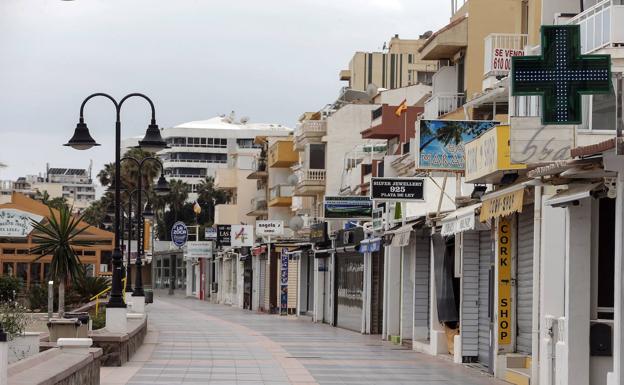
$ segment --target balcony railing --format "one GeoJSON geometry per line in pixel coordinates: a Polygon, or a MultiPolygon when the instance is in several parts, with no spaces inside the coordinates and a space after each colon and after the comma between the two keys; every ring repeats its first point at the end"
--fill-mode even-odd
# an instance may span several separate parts
{"type": "Polygon", "coordinates": [[[326,170],[322,169],[302,169],[297,171],[298,183],[313,182],[325,182],[326,174],[326,170]]]}
{"type": "Polygon", "coordinates": [[[294,187],[289,185],[277,185],[273,187],[272,187],[269,192],[269,196],[270,200],[271,200],[284,197],[292,197],[293,195],[294,187]]]}
{"type": "Polygon", "coordinates": [[[484,59],[484,72],[485,76],[506,76],[509,72],[511,68],[511,58],[514,56],[524,56],[524,49],[527,44],[528,35],[524,34],[490,34],[485,38],[484,59]]]}
{"type": "Polygon", "coordinates": [[[440,94],[436,94],[425,103],[424,114],[425,119],[436,119],[443,115],[454,111],[461,107],[465,102],[465,94],[448,94],[442,93],[440,94]]]}
{"type": "Polygon", "coordinates": [[[613,0],[604,0],[569,20],[568,24],[573,24],[580,25],[581,35],[581,50],[584,54],[593,52],[602,48],[616,46],[624,44],[624,5],[615,5],[613,0]]]}
{"type": "Polygon", "coordinates": [[[297,135],[323,135],[326,133],[327,125],[326,121],[322,120],[309,120],[301,123],[298,129],[297,135]]]}
{"type": "Polygon", "coordinates": [[[267,203],[266,199],[262,200],[260,200],[257,198],[252,198],[251,201],[251,207],[253,211],[266,211],[267,209],[267,203]]]}

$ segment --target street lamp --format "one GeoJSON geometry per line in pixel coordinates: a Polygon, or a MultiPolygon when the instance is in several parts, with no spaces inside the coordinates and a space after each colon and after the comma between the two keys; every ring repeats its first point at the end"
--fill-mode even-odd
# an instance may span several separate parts
{"type": "MultiPolygon", "coordinates": [[[[118,102],[110,95],[103,93],[95,93],[85,98],[80,107],[79,121],[72,137],[65,145],[78,150],[86,150],[99,145],[92,137],[84,120],[84,108],[87,102],[93,98],[101,96],[108,99],[113,103],[116,112],[115,131],[115,205],[114,227],[115,231],[114,248],[112,255],[113,267],[111,295],[106,309],[126,308],[122,293],[122,255],[120,247],[121,192],[120,188],[121,184],[121,121],[120,116],[123,103],[130,98],[137,97],[145,100],[149,103],[151,110],[151,120],[143,140],[138,143],[143,144],[151,150],[166,148],[166,143],[162,138],[156,124],[154,104],[148,97],[140,93],[132,93],[125,96],[118,102]]],[[[120,322],[125,325],[125,317],[120,322]]],[[[126,326],[118,326],[122,330],[126,326]]]]}
{"type": "MultiPolygon", "coordinates": [[[[121,159],[122,162],[127,160],[131,161],[137,165],[138,173],[137,189],[129,193],[129,200],[131,200],[134,193],[137,192],[137,243],[136,274],[135,285],[132,296],[135,297],[144,297],[144,292],[142,282],[142,257],[144,252],[143,235],[144,216],[142,212],[143,208],[141,200],[143,192],[148,193],[142,187],[142,181],[143,177],[142,172],[144,164],[149,161],[157,162],[161,169],[161,175],[154,189],[158,195],[165,195],[169,190],[169,186],[164,176],[164,167],[161,161],[155,157],[149,156],[139,160],[133,157],[125,157],[121,159]]],[[[146,139],[138,143],[154,143],[154,138],[147,138],[151,134],[146,134],[146,139]]],[[[130,249],[128,252],[128,277],[130,277],[130,249]]]]}

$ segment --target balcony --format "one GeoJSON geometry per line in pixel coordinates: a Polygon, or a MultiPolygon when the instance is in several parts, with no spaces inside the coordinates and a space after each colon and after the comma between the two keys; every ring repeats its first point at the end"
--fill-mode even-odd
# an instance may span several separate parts
{"type": "Polygon", "coordinates": [[[294,172],[298,179],[293,195],[298,196],[315,196],[324,192],[325,188],[326,170],[322,169],[298,169],[294,172]]]}
{"type": "Polygon", "coordinates": [[[466,100],[465,95],[463,94],[452,94],[443,93],[439,94],[436,94],[425,103],[424,112],[424,119],[437,119],[462,107],[466,100]]]}
{"type": "Polygon", "coordinates": [[[233,168],[224,168],[222,169],[217,169],[214,184],[217,189],[237,189],[237,169],[233,168]]]}
{"type": "Polygon", "coordinates": [[[298,126],[295,135],[295,139],[294,144],[295,150],[299,151],[303,150],[306,143],[320,143],[323,136],[325,136],[327,131],[327,122],[324,120],[305,120],[298,126]]]}
{"type": "Polygon", "coordinates": [[[266,190],[262,189],[257,191],[256,197],[251,199],[251,211],[246,215],[256,217],[265,216],[268,214],[267,207],[266,194],[266,190]]]}
{"type": "Polygon", "coordinates": [[[239,215],[238,205],[234,204],[220,204],[215,206],[215,224],[236,224],[240,223],[238,213],[239,215]]]}
{"type": "Polygon", "coordinates": [[[462,16],[433,34],[423,45],[419,50],[422,59],[427,60],[436,60],[451,59],[460,50],[468,45],[468,17],[462,16]]]}
{"type": "Polygon", "coordinates": [[[624,23],[621,21],[624,20],[624,5],[617,5],[613,4],[613,0],[604,0],[569,20],[568,24],[580,25],[581,45],[581,50],[583,54],[594,53],[599,50],[621,46],[624,42],[624,23]]]}
{"type": "Polygon", "coordinates": [[[268,153],[268,166],[276,168],[284,168],[289,167],[297,163],[299,159],[298,153],[294,151],[293,142],[289,140],[279,140],[270,146],[268,153]]]}
{"type": "Polygon", "coordinates": [[[267,166],[266,159],[262,158],[257,158],[253,161],[252,166],[252,170],[255,170],[247,176],[247,179],[267,179],[268,177],[267,166]]]}
{"type": "Polygon", "coordinates": [[[528,35],[524,34],[490,34],[485,38],[484,55],[484,77],[497,76],[495,77],[507,76],[511,68],[512,56],[524,56],[524,49],[527,44],[528,39],[528,35]]]}
{"type": "Polygon", "coordinates": [[[384,104],[377,109],[373,110],[371,114],[372,121],[371,126],[362,131],[361,135],[363,139],[379,139],[388,140],[398,137],[402,142],[415,135],[415,123],[419,115],[423,113],[423,108],[419,107],[409,106],[405,114],[399,117],[395,113],[398,106],[391,106],[384,104]]]}
{"type": "Polygon", "coordinates": [[[292,198],[294,190],[294,187],[289,185],[276,185],[269,190],[269,200],[268,207],[290,207],[292,203],[292,198]]]}

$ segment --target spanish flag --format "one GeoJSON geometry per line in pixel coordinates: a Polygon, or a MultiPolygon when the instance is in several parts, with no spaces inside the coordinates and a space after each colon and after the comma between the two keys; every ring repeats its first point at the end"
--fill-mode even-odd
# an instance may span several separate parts
{"type": "Polygon", "coordinates": [[[399,117],[401,116],[403,112],[407,111],[408,108],[406,99],[404,99],[395,111],[395,115],[399,117]]]}

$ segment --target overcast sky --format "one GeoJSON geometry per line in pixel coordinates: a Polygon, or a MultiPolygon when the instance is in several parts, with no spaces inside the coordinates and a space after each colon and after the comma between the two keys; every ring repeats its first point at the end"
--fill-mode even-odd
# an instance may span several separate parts
{"type": "MultiPolygon", "coordinates": [[[[21,175],[43,173],[47,161],[54,167],[86,168],[90,160],[94,160],[94,175],[105,162],[113,161],[114,109],[106,100],[91,101],[85,113],[92,135],[103,146],[87,151],[78,151],[62,146],[71,136],[76,124],[81,101],[92,92],[107,92],[118,98],[130,92],[144,92],[156,103],[158,125],[166,127],[194,120],[202,120],[234,110],[238,116],[249,116],[252,122],[274,122],[293,127],[301,112],[317,109],[334,100],[343,83],[338,80],[338,71],[345,68],[354,52],[380,50],[384,42],[396,33],[405,38],[414,38],[428,30],[436,30],[445,25],[450,15],[450,3],[444,0],[234,0],[227,1],[195,0],[0,0],[0,162],[8,164],[8,168],[0,169],[0,179],[14,179],[21,175]]],[[[149,109],[142,101],[134,101],[124,106],[122,137],[141,135],[148,124],[149,109]]]]}

